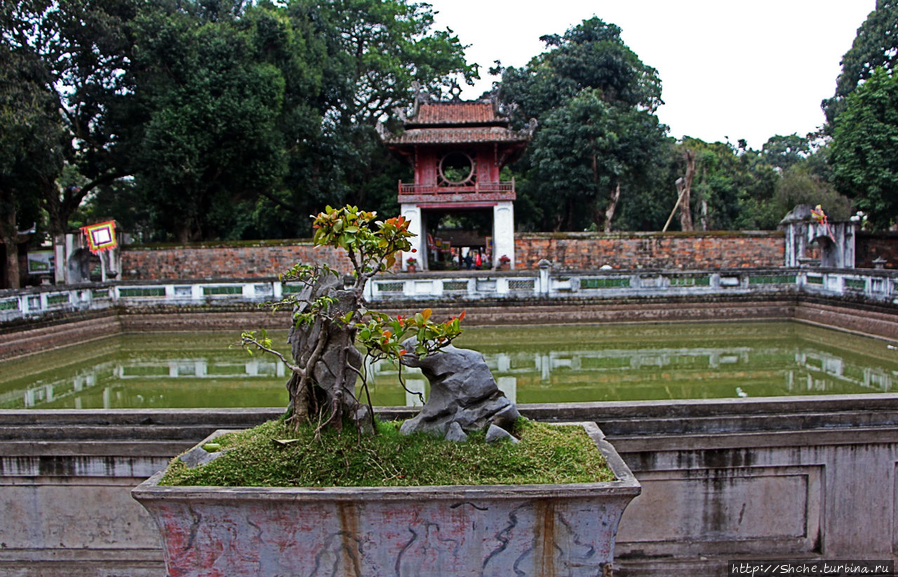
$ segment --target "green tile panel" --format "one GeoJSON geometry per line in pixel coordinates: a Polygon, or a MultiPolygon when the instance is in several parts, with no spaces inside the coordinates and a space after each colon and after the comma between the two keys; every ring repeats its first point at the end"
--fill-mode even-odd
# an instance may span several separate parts
{"type": "Polygon", "coordinates": [[[242,295],[243,291],[242,286],[214,286],[210,287],[203,287],[203,294],[207,296],[224,295],[242,295]]]}
{"type": "Polygon", "coordinates": [[[119,293],[121,297],[154,297],[165,296],[165,291],[164,287],[142,287],[140,288],[126,288],[120,289],[119,293]]]}
{"type": "Polygon", "coordinates": [[[378,283],[377,287],[378,287],[379,292],[403,292],[404,288],[404,283],[400,281],[401,282],[392,282],[378,283]]]}
{"type": "Polygon", "coordinates": [[[612,278],[580,278],[580,288],[584,289],[624,288],[630,288],[630,277],[614,277],[612,278]]]}
{"type": "Polygon", "coordinates": [[[795,284],[796,280],[796,275],[771,275],[767,276],[749,276],[749,284],[753,285],[756,284],[795,284]]]}

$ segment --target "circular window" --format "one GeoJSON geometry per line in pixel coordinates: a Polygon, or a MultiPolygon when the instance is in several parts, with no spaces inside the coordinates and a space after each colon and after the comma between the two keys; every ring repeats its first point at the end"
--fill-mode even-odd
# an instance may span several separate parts
{"type": "Polygon", "coordinates": [[[445,155],[440,162],[440,173],[443,179],[451,184],[462,184],[471,180],[474,174],[474,162],[467,154],[456,152],[445,155]]]}

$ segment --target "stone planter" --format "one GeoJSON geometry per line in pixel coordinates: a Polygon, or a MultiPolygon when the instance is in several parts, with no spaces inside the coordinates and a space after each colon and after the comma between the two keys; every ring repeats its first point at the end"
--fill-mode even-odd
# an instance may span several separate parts
{"type": "Polygon", "coordinates": [[[259,488],[159,487],[160,472],[134,489],[131,495],[149,511],[162,532],[166,568],[170,577],[203,576],[342,576],[365,577],[392,576],[426,577],[447,576],[610,576],[617,525],[627,504],[642,491],[640,485],[595,424],[582,423],[617,475],[614,482],[564,485],[442,486],[383,488],[259,488]]]}

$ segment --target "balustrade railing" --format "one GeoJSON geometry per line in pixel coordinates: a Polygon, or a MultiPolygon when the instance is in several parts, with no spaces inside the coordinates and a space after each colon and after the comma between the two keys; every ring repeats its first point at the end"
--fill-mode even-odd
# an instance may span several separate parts
{"type": "Polygon", "coordinates": [[[426,185],[414,183],[404,183],[399,181],[399,195],[427,195],[460,194],[503,193],[511,193],[515,192],[515,185],[514,181],[506,182],[482,183],[476,182],[471,184],[451,185],[426,185]]]}
{"type": "MultiPolygon", "coordinates": [[[[366,298],[371,302],[406,300],[445,300],[613,298],[640,296],[704,296],[738,294],[804,293],[825,296],[861,298],[877,302],[898,304],[898,271],[855,269],[835,270],[795,268],[706,271],[556,271],[542,267],[537,271],[508,272],[460,271],[453,273],[435,273],[396,274],[372,280],[366,287],[366,298]]],[[[77,311],[98,310],[116,306],[192,305],[258,303],[277,299],[300,290],[302,286],[273,279],[96,283],[74,286],[44,286],[25,289],[0,291],[0,323],[77,311]]]]}

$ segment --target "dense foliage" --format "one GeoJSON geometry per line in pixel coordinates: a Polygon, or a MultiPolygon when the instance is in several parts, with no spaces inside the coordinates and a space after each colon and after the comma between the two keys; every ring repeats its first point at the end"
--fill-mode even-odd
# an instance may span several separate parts
{"type": "Polygon", "coordinates": [[[521,173],[522,223],[525,227],[546,230],[610,229],[618,201],[640,186],[664,141],[666,127],[660,124],[654,111],[661,102],[661,83],[656,71],[643,63],[621,40],[619,27],[593,17],[563,34],[542,37],[548,49],[521,68],[507,67],[494,70],[502,75],[502,98],[517,111],[520,121],[535,117],[541,126],[527,154],[514,169],[521,173]]]}
{"type": "MultiPolygon", "coordinates": [[[[409,179],[410,166],[390,156],[377,137],[377,123],[394,124],[393,109],[412,103],[414,81],[435,95],[445,94],[453,81],[475,78],[477,70],[464,61],[464,47],[450,30],[434,30],[432,8],[409,0],[290,0],[286,2],[227,0],[21,0],[0,6],[0,228],[13,275],[18,230],[57,234],[90,221],[114,218],[145,242],[305,237],[312,235],[307,216],[329,205],[362,204],[388,216],[397,212],[396,181],[409,179]]],[[[503,99],[519,127],[534,117],[540,123],[526,156],[505,172],[518,180],[517,227],[521,230],[661,230],[679,197],[676,182],[690,171],[689,213],[696,229],[771,229],[797,201],[823,205],[832,218],[842,218],[861,207],[876,227],[888,227],[894,219],[889,135],[895,121],[887,111],[892,71],[898,50],[898,7],[895,0],[879,0],[844,57],[834,96],[823,103],[828,123],[819,136],[775,135],[758,151],[741,141],[709,143],[691,138],[672,140],[654,113],[662,103],[661,78],[621,40],[621,28],[593,17],[562,33],[543,36],[546,49],[520,68],[497,66],[503,99]]]]}
{"type": "Polygon", "coordinates": [[[895,64],[898,57],[898,4],[893,0],[877,0],[876,7],[861,27],[851,48],[842,58],[842,71],[837,81],[837,88],[834,97],[822,103],[828,120],[826,131],[832,138],[829,160],[833,183],[839,192],[851,198],[856,207],[866,213],[873,228],[885,229],[893,226],[898,220],[898,156],[895,145],[898,134],[898,81],[895,77],[895,64]]]}
{"type": "Polygon", "coordinates": [[[822,104],[827,120],[827,131],[831,133],[839,115],[845,110],[847,97],[872,76],[877,68],[883,68],[888,71],[892,71],[898,59],[898,2],[894,0],[876,0],[876,7],[857,31],[857,35],[850,49],[843,57],[841,61],[842,70],[837,79],[836,91],[832,98],[824,100],[822,104]]]}
{"type": "MultiPolygon", "coordinates": [[[[707,143],[689,136],[677,141],[666,136],[666,129],[654,114],[661,101],[661,82],[655,70],[644,63],[623,43],[619,27],[593,17],[563,34],[542,37],[547,49],[522,68],[498,66],[493,72],[501,74],[501,97],[515,112],[519,123],[536,117],[540,127],[527,154],[513,168],[519,186],[518,226],[523,229],[563,231],[592,230],[660,230],[666,225],[678,200],[677,180],[686,175],[688,157],[695,161],[688,212],[696,230],[773,229],[797,201],[823,205],[837,217],[848,217],[848,203],[827,184],[828,173],[816,156],[827,152],[800,135],[775,135],[759,150],[750,149],[744,141],[707,143]]],[[[683,219],[673,219],[671,229],[679,228],[683,219]]]]}
{"type": "Polygon", "coordinates": [[[879,67],[868,80],[847,98],[845,110],[840,114],[833,136],[832,161],[836,186],[854,199],[858,208],[868,214],[871,224],[878,228],[887,228],[898,216],[898,106],[898,76],[879,67]]]}
{"type": "MultiPolygon", "coordinates": [[[[433,15],[428,5],[401,0],[294,0],[284,3],[231,0],[163,0],[147,3],[130,0],[27,0],[2,6],[3,146],[16,148],[11,159],[42,154],[41,162],[29,162],[51,186],[33,182],[26,195],[41,200],[51,233],[63,232],[80,221],[112,216],[148,240],[195,240],[309,236],[309,216],[329,203],[361,202],[379,209],[396,208],[396,177],[409,169],[387,156],[376,135],[376,123],[387,120],[393,108],[411,103],[413,81],[440,95],[455,78],[471,79],[477,72],[465,63],[462,44],[448,31],[432,31],[433,15]],[[15,127],[26,125],[29,138],[22,142],[15,127]],[[41,123],[27,121],[40,109],[41,123]],[[15,112],[5,101],[15,101],[15,112]]],[[[4,187],[0,201],[10,195],[11,185],[4,187]]],[[[24,198],[27,192],[18,187],[15,196],[24,198]]]]}

